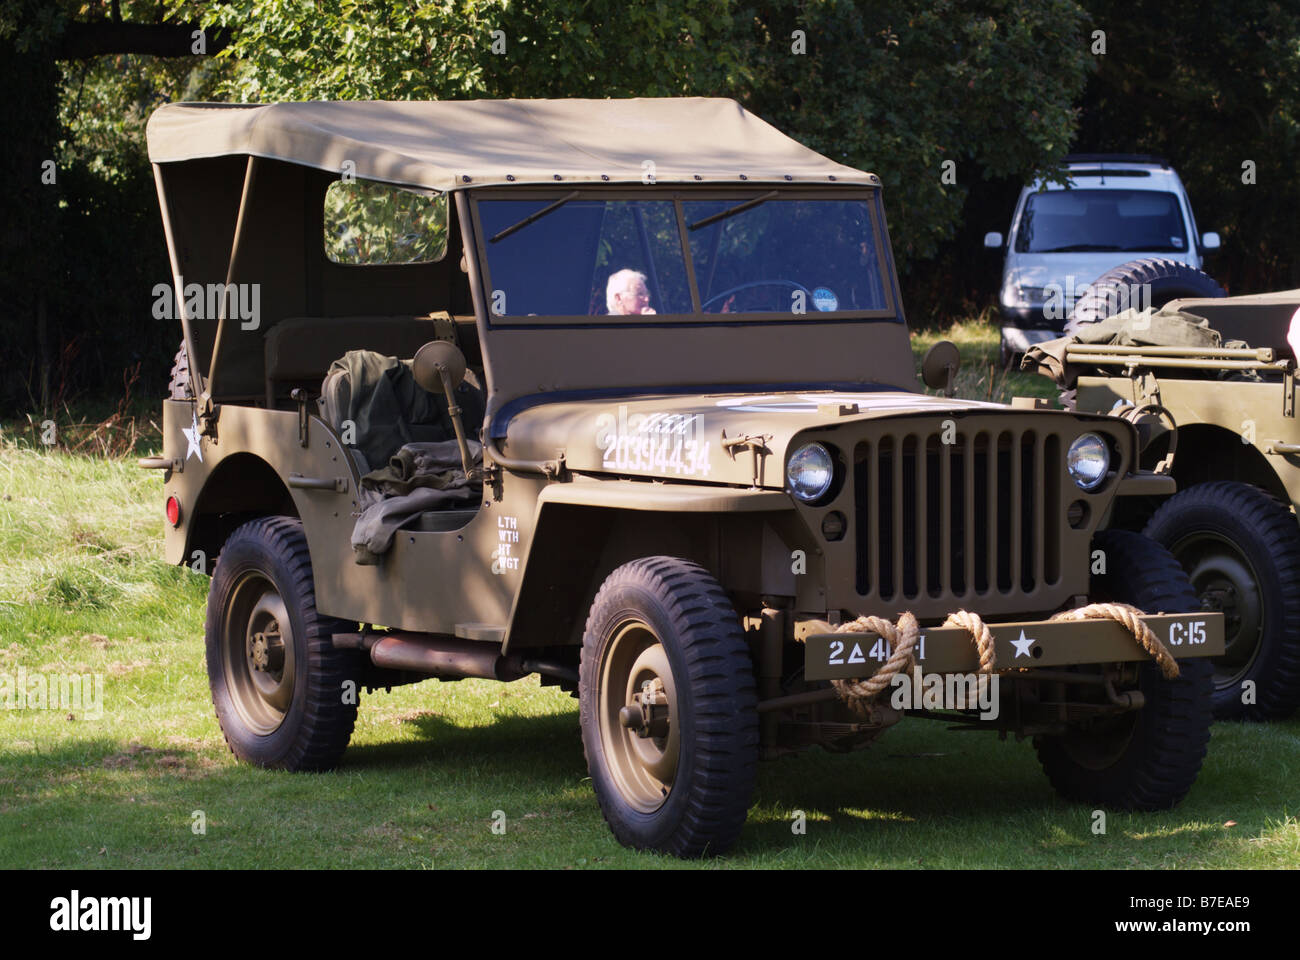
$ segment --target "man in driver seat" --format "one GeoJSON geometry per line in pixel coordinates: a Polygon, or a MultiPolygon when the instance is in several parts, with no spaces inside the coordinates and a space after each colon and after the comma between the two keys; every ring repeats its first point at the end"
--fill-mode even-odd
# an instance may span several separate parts
{"type": "Polygon", "coordinates": [[[650,300],[646,274],[630,269],[622,269],[611,275],[607,283],[607,310],[610,315],[637,315],[656,314],[655,310],[649,306],[650,300]]]}

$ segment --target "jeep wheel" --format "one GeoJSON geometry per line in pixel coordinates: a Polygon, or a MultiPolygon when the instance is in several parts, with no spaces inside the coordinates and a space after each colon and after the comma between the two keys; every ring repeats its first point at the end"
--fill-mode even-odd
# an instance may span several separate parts
{"type": "MultiPolygon", "coordinates": [[[[1064,735],[1035,737],[1034,746],[1052,786],[1066,799],[1127,810],[1158,810],[1173,806],[1187,794],[1198,774],[1209,742],[1211,718],[1211,665],[1203,657],[1180,660],[1181,676],[1167,681],[1153,661],[1138,667],[1138,687],[1146,703],[1140,710],[1087,722],[1064,735]]],[[[1106,573],[1092,578],[1090,600],[1131,603],[1147,612],[1183,612],[1200,609],[1198,601],[1185,572],[1165,547],[1134,532],[1107,529],[1096,534],[1093,547],[1104,552],[1106,573]]]]}
{"type": "Polygon", "coordinates": [[[349,742],[357,712],[357,653],[333,648],[332,635],[344,624],[316,613],[311,564],[300,520],[286,517],[268,517],[245,524],[232,533],[218,557],[209,593],[205,631],[207,669],[216,713],[226,741],[234,755],[261,766],[291,770],[325,770],[335,765],[349,742]]]}
{"type": "Polygon", "coordinates": [[[1218,719],[1270,720],[1288,717],[1300,704],[1300,529],[1292,512],[1263,490],[1243,483],[1219,482],[1191,486],[1166,502],[1149,521],[1144,533],[1167,547],[1186,570],[1204,609],[1224,612],[1226,653],[1214,662],[1214,712],[1218,719]],[[1253,696],[1245,697],[1247,682],[1253,685],[1253,696]]]}
{"type": "MultiPolygon", "coordinates": [[[[1226,291],[1208,274],[1180,262],[1160,257],[1130,261],[1105,272],[1090,284],[1085,294],[1077,300],[1067,319],[1063,332],[1066,337],[1075,335],[1082,327],[1105,319],[1128,308],[1131,298],[1130,292],[1134,287],[1149,286],[1151,291],[1149,306],[1159,308],[1175,299],[1196,297],[1213,298],[1226,296],[1226,291]]],[[[1075,410],[1077,391],[1071,388],[1060,392],[1060,402],[1065,410],[1075,410]]]]}
{"type": "Polygon", "coordinates": [[[580,677],[580,713],[584,748],[598,803],[616,838],[624,845],[687,857],[721,853],[735,842],[745,821],[754,783],[758,741],[757,697],[751,662],[736,613],[719,585],[703,567],[685,560],[659,556],[629,562],[610,573],[594,599],[584,633],[580,677]]]}

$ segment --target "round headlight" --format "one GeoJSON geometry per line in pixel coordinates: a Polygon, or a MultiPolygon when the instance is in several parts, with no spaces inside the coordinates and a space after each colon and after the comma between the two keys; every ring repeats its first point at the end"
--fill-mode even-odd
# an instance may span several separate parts
{"type": "Polygon", "coordinates": [[[802,501],[809,502],[815,501],[824,496],[831,486],[834,476],[834,461],[829,451],[822,444],[813,442],[805,444],[797,449],[789,459],[787,467],[787,481],[791,492],[802,501]]]}
{"type": "Polygon", "coordinates": [[[1088,433],[1080,436],[1070,445],[1067,455],[1067,469],[1078,487],[1085,490],[1094,490],[1102,483],[1109,468],[1110,462],[1109,448],[1103,439],[1095,434],[1088,433]]]}

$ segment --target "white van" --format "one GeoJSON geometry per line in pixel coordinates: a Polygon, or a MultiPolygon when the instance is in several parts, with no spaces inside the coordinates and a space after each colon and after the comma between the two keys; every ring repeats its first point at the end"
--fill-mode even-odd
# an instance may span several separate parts
{"type": "MultiPolygon", "coordinates": [[[[1199,234],[1187,194],[1178,174],[1161,158],[1143,155],[1105,154],[1075,154],[1064,158],[1069,187],[1040,180],[1022,189],[1005,242],[1002,233],[990,232],[984,238],[985,249],[1007,249],[999,295],[1004,363],[1015,353],[1022,353],[1032,344],[1060,336],[1073,304],[1093,281],[1108,270],[1132,260],[1153,257],[1179,262],[1201,270],[1205,252],[1220,246],[1218,233],[1199,234]]],[[[1161,303],[1134,303],[1143,307],[1161,303]]]]}

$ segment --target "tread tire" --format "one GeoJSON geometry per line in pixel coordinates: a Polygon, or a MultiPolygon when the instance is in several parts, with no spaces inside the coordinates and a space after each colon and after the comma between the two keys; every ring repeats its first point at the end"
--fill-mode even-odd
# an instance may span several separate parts
{"type": "MultiPolygon", "coordinates": [[[[1179,659],[1180,677],[1166,681],[1154,661],[1141,664],[1139,683],[1146,705],[1130,716],[1131,737],[1109,765],[1085,765],[1076,758],[1077,744],[1093,743],[1097,734],[1078,733],[1033,738],[1036,752],[1052,787],[1065,799],[1123,810],[1152,811],[1173,807],[1187,794],[1200,771],[1210,737],[1212,668],[1205,658],[1179,659]]],[[[1090,600],[1132,603],[1147,612],[1187,612],[1201,607],[1184,570],[1164,547],[1132,531],[1104,530],[1095,535],[1094,548],[1105,552],[1107,573],[1093,577],[1090,600]]]]}
{"type": "MultiPolygon", "coordinates": [[[[1146,258],[1127,262],[1105,272],[1090,284],[1086,293],[1077,300],[1066,321],[1062,336],[1071,337],[1084,325],[1107,319],[1127,300],[1118,298],[1118,292],[1143,284],[1151,284],[1151,305],[1158,308],[1175,299],[1190,297],[1224,297],[1227,292],[1208,274],[1183,263],[1163,258],[1146,258]]],[[[1065,410],[1074,410],[1076,406],[1076,390],[1061,390],[1060,401],[1065,410]]]]}
{"type": "Polygon", "coordinates": [[[174,359],[169,378],[168,397],[173,400],[188,400],[193,398],[189,377],[189,362],[185,344],[183,340],[174,359]]]}
{"type": "Polygon", "coordinates": [[[205,632],[206,661],[214,706],[224,738],[236,757],[263,767],[296,771],[319,771],[334,768],[349,742],[357,716],[359,653],[334,648],[331,635],[348,627],[347,623],[317,614],[310,555],[300,519],[275,515],[241,525],[227,538],[215,566],[208,599],[205,632]],[[292,701],[277,729],[264,736],[249,726],[234,705],[222,654],[223,617],[233,588],[250,572],[270,581],[282,599],[293,631],[295,664],[292,701]],[[353,681],[352,698],[344,695],[344,682],[353,681]]]}
{"type": "Polygon", "coordinates": [[[1184,565],[1191,559],[1175,548],[1190,534],[1201,532],[1219,535],[1235,544],[1256,574],[1263,610],[1258,652],[1240,680],[1214,683],[1214,709],[1216,718],[1261,721],[1284,719],[1300,708],[1300,526],[1288,507],[1259,487],[1237,482],[1212,482],[1192,486],[1166,501],[1148,522],[1143,534],[1171,549],[1184,565]],[[1255,683],[1255,704],[1243,704],[1241,683],[1249,679],[1255,683]]]}
{"type": "Polygon", "coordinates": [[[626,563],[610,573],[594,598],[584,632],[580,674],[580,716],[585,755],[600,808],[615,837],[626,846],[691,858],[720,854],[736,842],[746,818],[753,791],[758,754],[757,696],[752,664],[737,614],[725,593],[705,567],[683,559],[657,555],[626,563]],[[650,626],[666,653],[678,695],[672,722],[678,724],[679,746],[675,777],[663,805],[650,814],[636,810],[616,785],[602,741],[600,719],[600,675],[612,635],[632,618],[650,626]]]}

